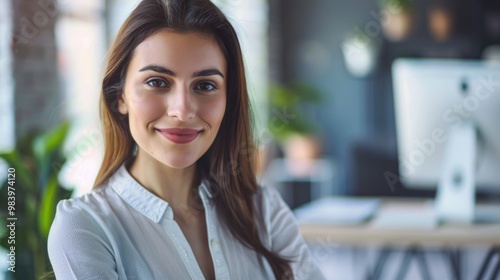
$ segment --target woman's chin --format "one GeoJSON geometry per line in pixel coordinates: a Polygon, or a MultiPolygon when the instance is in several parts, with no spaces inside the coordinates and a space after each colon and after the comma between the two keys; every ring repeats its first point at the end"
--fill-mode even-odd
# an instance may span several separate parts
{"type": "Polygon", "coordinates": [[[176,169],[184,169],[192,166],[196,163],[197,159],[195,158],[187,158],[189,157],[180,158],[178,157],[174,158],[166,157],[168,158],[158,159],[158,160],[165,165],[171,168],[176,169]]]}

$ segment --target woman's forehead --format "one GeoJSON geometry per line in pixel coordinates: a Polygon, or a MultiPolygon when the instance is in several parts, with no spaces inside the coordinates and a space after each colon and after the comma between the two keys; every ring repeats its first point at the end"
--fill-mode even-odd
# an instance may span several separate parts
{"type": "Polygon", "coordinates": [[[172,71],[181,73],[186,71],[189,72],[207,68],[216,68],[225,73],[226,63],[225,58],[217,43],[209,36],[195,32],[183,33],[174,32],[167,29],[162,29],[147,38],[137,46],[133,53],[130,68],[141,68],[150,64],[159,65],[171,69],[172,71]]]}

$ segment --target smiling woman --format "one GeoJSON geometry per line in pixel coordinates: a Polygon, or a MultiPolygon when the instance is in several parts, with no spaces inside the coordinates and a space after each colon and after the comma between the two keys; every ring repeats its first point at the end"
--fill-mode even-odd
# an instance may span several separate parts
{"type": "Polygon", "coordinates": [[[93,191],[81,197],[60,201],[50,233],[48,245],[51,262],[58,279],[323,279],[299,231],[292,213],[275,190],[257,185],[253,168],[253,148],[250,128],[248,95],[240,46],[234,30],[223,14],[209,0],[143,0],[124,23],[110,52],[107,69],[102,86],[101,104],[105,143],[105,154],[93,191]]]}
{"type": "MultiPolygon", "coordinates": [[[[152,170],[156,165],[160,165],[160,169],[168,169],[176,173],[174,178],[179,177],[180,170],[184,170],[191,178],[196,166],[195,163],[208,149],[214,141],[225,113],[226,101],[226,88],[225,84],[226,62],[223,54],[215,41],[206,36],[193,32],[180,34],[166,28],[156,32],[138,45],[128,66],[124,91],[119,97],[118,108],[121,114],[128,115],[131,134],[138,146],[138,152],[131,170],[132,175],[142,183],[152,180],[152,176],[139,177],[147,170],[152,170]]],[[[155,178],[163,183],[174,176],[163,171],[162,178],[155,178]]],[[[165,189],[163,185],[151,182],[150,186],[158,186],[157,194],[165,189]]],[[[191,186],[173,185],[187,191],[191,186]]],[[[190,182],[183,178],[183,182],[190,182]]],[[[168,201],[168,197],[163,197],[168,201]]]]}

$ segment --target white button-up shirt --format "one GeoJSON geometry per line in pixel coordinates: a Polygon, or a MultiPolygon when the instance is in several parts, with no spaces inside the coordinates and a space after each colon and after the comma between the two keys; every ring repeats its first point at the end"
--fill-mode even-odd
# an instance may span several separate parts
{"type": "MultiPolygon", "coordinates": [[[[205,279],[192,250],[182,231],[174,219],[173,211],[168,202],[156,196],[133,179],[123,164],[102,186],[80,197],[59,201],[55,218],[49,233],[48,250],[51,263],[57,279],[171,279],[175,280],[190,279],[205,279]]],[[[253,198],[258,214],[263,216],[265,228],[259,227],[261,239],[267,248],[293,261],[291,265],[295,279],[324,279],[298,229],[295,218],[276,190],[272,188],[262,187],[253,198]]],[[[217,214],[213,200],[214,193],[203,182],[198,189],[205,211],[210,253],[213,261],[216,279],[275,279],[272,269],[266,259],[244,245],[233,236],[217,214]]]]}

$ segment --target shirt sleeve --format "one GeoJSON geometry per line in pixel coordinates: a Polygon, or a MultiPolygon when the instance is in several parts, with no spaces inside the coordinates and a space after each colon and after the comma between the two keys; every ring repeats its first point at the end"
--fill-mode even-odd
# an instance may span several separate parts
{"type": "Polygon", "coordinates": [[[48,252],[50,261],[57,280],[58,279],[118,279],[115,260],[112,248],[104,231],[94,217],[87,211],[83,209],[78,201],[67,200],[63,200],[58,203],[55,217],[50,230],[48,238],[48,252]]]}
{"type": "Polygon", "coordinates": [[[263,208],[264,220],[268,233],[271,250],[286,258],[292,260],[291,267],[295,280],[304,280],[308,279],[320,280],[325,278],[318,266],[300,232],[294,215],[277,190],[270,187],[263,187],[263,208]]]}

